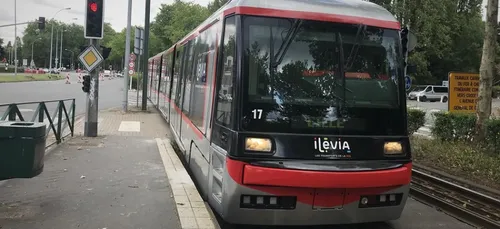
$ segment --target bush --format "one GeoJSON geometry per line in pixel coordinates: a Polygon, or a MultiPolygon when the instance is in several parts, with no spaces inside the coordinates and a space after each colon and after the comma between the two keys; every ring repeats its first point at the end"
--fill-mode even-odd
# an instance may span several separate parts
{"type": "Polygon", "coordinates": [[[471,141],[474,135],[475,123],[476,119],[475,115],[467,114],[459,114],[444,112],[438,112],[434,113],[435,119],[434,127],[432,129],[432,134],[438,139],[444,141],[471,141]]]}
{"type": "MultiPolygon", "coordinates": [[[[438,140],[452,142],[469,142],[473,140],[475,132],[476,114],[459,114],[444,112],[434,113],[436,118],[432,132],[433,136],[438,140]]],[[[486,129],[487,133],[486,140],[483,145],[497,152],[500,152],[500,119],[490,119],[486,121],[486,129]]]]}
{"type": "Polygon", "coordinates": [[[408,116],[407,120],[408,130],[408,134],[410,135],[414,133],[425,124],[425,118],[426,112],[421,110],[415,109],[409,109],[407,110],[408,116]]]}
{"type": "MultiPolygon", "coordinates": [[[[15,68],[13,67],[8,67],[6,71],[5,68],[5,66],[3,62],[0,66],[0,73],[13,73],[15,72],[15,68]]],[[[18,67],[18,73],[24,73],[24,68],[22,67],[18,67]]]]}
{"type": "Polygon", "coordinates": [[[139,80],[139,85],[142,85],[142,76],[137,74],[136,72],[135,74],[134,74],[130,77],[132,77],[132,89],[137,89],[137,84],[139,80]]]}
{"type": "Polygon", "coordinates": [[[500,98],[500,86],[494,86],[492,90],[492,97],[495,98],[500,98]]]}
{"type": "Polygon", "coordinates": [[[470,180],[495,188],[500,188],[500,156],[486,153],[489,150],[479,146],[464,142],[447,142],[416,137],[412,137],[411,140],[412,155],[414,162],[470,180]]]}
{"type": "Polygon", "coordinates": [[[490,148],[497,153],[500,153],[500,119],[491,119],[486,123],[486,127],[487,131],[486,141],[489,147],[490,148]]]}

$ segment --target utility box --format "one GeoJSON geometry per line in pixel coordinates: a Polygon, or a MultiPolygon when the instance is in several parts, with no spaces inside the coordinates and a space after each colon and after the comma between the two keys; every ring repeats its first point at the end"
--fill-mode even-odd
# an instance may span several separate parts
{"type": "Polygon", "coordinates": [[[46,141],[46,123],[22,122],[0,121],[0,180],[19,178],[32,178],[38,175],[43,171],[44,165],[44,160],[46,141]]]}

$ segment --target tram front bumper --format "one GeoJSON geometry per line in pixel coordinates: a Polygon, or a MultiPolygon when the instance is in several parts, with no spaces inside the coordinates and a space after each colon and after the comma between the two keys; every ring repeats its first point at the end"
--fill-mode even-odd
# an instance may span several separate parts
{"type": "Polygon", "coordinates": [[[224,182],[225,188],[223,196],[223,217],[227,222],[237,224],[266,225],[319,225],[342,224],[385,221],[398,219],[403,211],[409,191],[409,184],[411,180],[411,163],[400,168],[380,171],[360,172],[326,172],[291,170],[259,167],[228,159],[224,182]]]}

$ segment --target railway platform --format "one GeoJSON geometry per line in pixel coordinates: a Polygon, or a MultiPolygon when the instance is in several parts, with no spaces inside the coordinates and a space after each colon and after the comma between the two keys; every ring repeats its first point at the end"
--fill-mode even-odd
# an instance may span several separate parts
{"type": "Polygon", "coordinates": [[[45,167],[43,173],[32,179],[7,181],[0,185],[0,229],[26,229],[31,228],[42,229],[81,228],[104,229],[215,229],[213,218],[168,141],[169,132],[166,124],[156,112],[131,112],[123,115],[118,109],[101,112],[99,120],[99,138],[83,138],[83,121],[76,123],[75,137],[46,153],[45,167]]]}
{"type": "MultiPolygon", "coordinates": [[[[44,171],[40,176],[25,180],[10,180],[0,184],[0,229],[24,229],[28,228],[45,229],[75,228],[94,229],[196,229],[229,228],[218,223],[210,209],[202,200],[188,174],[170,145],[168,126],[153,107],[147,112],[131,112],[124,114],[117,109],[101,111],[99,115],[99,138],[83,138],[83,121],[77,122],[74,138],[47,152],[44,171]]],[[[434,229],[441,228],[464,229],[473,228],[431,207],[410,198],[400,220],[375,224],[339,226],[326,227],[330,229],[351,228],[434,229]]],[[[234,228],[255,228],[255,227],[232,227],[234,228]]]]}

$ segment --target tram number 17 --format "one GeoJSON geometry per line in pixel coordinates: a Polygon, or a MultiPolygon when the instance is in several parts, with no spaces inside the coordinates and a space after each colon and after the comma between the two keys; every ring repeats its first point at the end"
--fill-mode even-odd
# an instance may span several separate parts
{"type": "Polygon", "coordinates": [[[262,117],[263,110],[261,109],[254,109],[252,110],[253,118],[254,119],[261,119],[262,117]]]}

